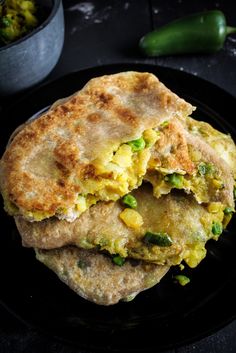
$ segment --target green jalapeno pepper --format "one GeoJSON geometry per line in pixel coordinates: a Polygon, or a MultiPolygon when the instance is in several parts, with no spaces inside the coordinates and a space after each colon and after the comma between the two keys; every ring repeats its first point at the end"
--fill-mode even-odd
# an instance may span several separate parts
{"type": "Polygon", "coordinates": [[[140,41],[139,46],[144,53],[149,56],[159,56],[189,53],[212,53],[217,51],[222,48],[227,34],[236,33],[236,27],[230,27],[226,25],[226,20],[224,14],[218,10],[205,11],[207,12],[198,13],[179,19],[164,26],[145,35],[140,41]]]}

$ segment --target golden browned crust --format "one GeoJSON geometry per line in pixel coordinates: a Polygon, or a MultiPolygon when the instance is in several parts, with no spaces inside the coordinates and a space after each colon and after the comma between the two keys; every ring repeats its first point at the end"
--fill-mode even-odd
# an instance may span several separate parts
{"type": "Polygon", "coordinates": [[[172,119],[172,121],[168,122],[162,127],[159,128],[160,135],[153,149],[149,165],[155,165],[155,169],[158,169],[158,167],[168,170],[169,173],[174,172],[182,172],[192,174],[195,170],[194,164],[189,155],[188,146],[184,131],[182,125],[180,125],[176,119],[172,119]]]}
{"type": "Polygon", "coordinates": [[[195,195],[198,202],[203,202],[207,203],[212,202],[220,202],[224,205],[234,208],[234,181],[233,172],[231,168],[228,163],[223,160],[224,156],[219,156],[213,148],[203,140],[199,137],[188,133],[186,136],[187,141],[189,150],[196,153],[200,153],[201,157],[200,161],[196,162],[196,167],[200,162],[204,162],[212,165],[216,172],[217,178],[222,184],[222,187],[211,187],[211,183],[209,184],[203,198],[202,195],[199,198],[198,185],[196,188],[192,188],[192,190],[195,195]]]}
{"type": "Polygon", "coordinates": [[[3,156],[0,163],[0,187],[4,197],[18,207],[20,214],[29,211],[45,213],[45,217],[53,215],[60,209],[74,207],[79,190],[78,179],[83,178],[83,169],[93,165],[94,161],[123,143],[140,137],[144,130],[155,127],[163,121],[178,116],[186,116],[192,112],[193,107],[167,89],[154,75],[148,73],[126,72],[120,74],[104,76],[90,80],[83,89],[67,99],[55,104],[49,111],[36,120],[26,125],[15,137],[3,156]]]}
{"type": "MultiPolygon", "coordinates": [[[[181,188],[193,193],[199,203],[220,202],[226,206],[234,208],[234,199],[233,195],[234,183],[234,176],[236,161],[236,147],[230,137],[212,128],[207,124],[201,123],[188,117],[185,120],[173,119],[162,127],[158,127],[160,135],[153,149],[148,165],[147,173],[144,178],[152,183],[155,189],[157,181],[161,174],[163,179],[165,174],[179,173],[184,174],[187,182],[181,188]],[[211,165],[214,171],[211,176],[207,174],[200,176],[198,169],[201,163],[211,165]],[[204,134],[194,132],[187,125],[191,123],[196,129],[207,128],[208,138],[204,134]],[[215,135],[222,140],[215,142],[215,135]],[[221,154],[218,153],[220,141],[221,154]]],[[[155,192],[156,196],[170,192],[171,188],[171,184],[165,183],[166,190],[160,185],[159,190],[155,192]]]]}
{"type": "Polygon", "coordinates": [[[109,257],[105,255],[90,251],[79,249],[75,247],[68,247],[54,250],[42,250],[36,249],[36,258],[56,273],[59,278],[78,294],[84,298],[100,305],[111,305],[116,303],[121,300],[129,300],[136,296],[138,293],[151,287],[158,283],[167,272],[169,268],[166,266],[160,266],[152,264],[145,264],[144,262],[134,263],[127,260],[122,267],[115,265],[109,257]]]}
{"type": "Polygon", "coordinates": [[[229,134],[223,133],[217,130],[207,123],[202,121],[197,121],[190,117],[185,118],[187,119],[181,119],[181,122],[193,136],[197,136],[203,140],[212,147],[218,156],[220,157],[228,164],[232,171],[235,179],[236,179],[236,146],[233,140],[229,134]]]}

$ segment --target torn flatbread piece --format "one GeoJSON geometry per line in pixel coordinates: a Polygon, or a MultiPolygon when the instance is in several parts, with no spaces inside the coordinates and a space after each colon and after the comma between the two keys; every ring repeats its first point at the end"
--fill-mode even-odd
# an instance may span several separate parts
{"type": "Polygon", "coordinates": [[[181,119],[181,123],[184,125],[188,132],[195,136],[199,137],[209,144],[215,151],[230,167],[233,173],[235,180],[236,178],[236,147],[234,142],[230,134],[223,133],[214,128],[209,124],[203,121],[198,121],[190,117],[184,118],[186,119],[181,119]]]}
{"type": "MultiPolygon", "coordinates": [[[[97,246],[113,254],[118,253],[124,257],[129,256],[163,264],[177,264],[184,258],[193,268],[205,255],[205,244],[208,239],[216,236],[212,231],[214,223],[225,227],[229,221],[234,210],[233,195],[233,181],[232,177],[235,166],[235,145],[229,137],[206,125],[208,133],[206,137],[191,133],[192,128],[181,125],[173,118],[171,122],[159,128],[160,137],[156,144],[149,163],[149,169],[154,157],[156,165],[164,166],[161,170],[154,170],[152,177],[150,170],[144,178],[153,181],[151,177],[155,178],[153,184],[155,197],[158,189],[157,176],[159,171],[159,179],[169,192],[173,189],[183,189],[185,185],[188,192],[196,189],[195,194],[172,193],[169,197],[162,197],[158,200],[153,197],[151,187],[144,184],[132,194],[138,201],[137,213],[133,210],[125,210],[121,202],[99,203],[84,214],[75,223],[60,222],[55,218],[42,222],[30,224],[21,217],[15,218],[24,245],[48,249],[73,244],[79,247],[89,249],[97,246]],[[170,247],[162,248],[147,245],[143,240],[145,233],[150,231],[170,234],[175,241],[170,247]],[[219,169],[224,177],[224,188],[219,188],[219,183],[213,172],[202,175],[198,169],[203,161],[214,163],[219,169]],[[164,177],[168,176],[167,167],[179,172],[183,182],[179,188],[164,177]],[[224,151],[222,157],[227,157],[225,161],[215,153],[213,149],[220,145],[220,141],[224,141],[224,151]],[[202,196],[211,198],[203,200],[198,200],[201,205],[197,204],[192,195],[196,198],[202,196]],[[192,243],[190,255],[187,249],[189,243],[192,243]],[[210,187],[212,183],[214,185],[212,193],[210,187]],[[195,246],[199,247],[197,251],[193,250],[195,246]],[[184,169],[187,174],[180,174],[184,169]],[[217,144],[215,136],[219,136],[217,144]],[[214,139],[214,144],[208,144],[214,139]],[[169,151],[165,154],[165,148],[169,151]]],[[[200,131],[205,125],[187,117],[186,121],[200,131]]]]}
{"type": "Polygon", "coordinates": [[[38,222],[28,222],[22,217],[14,217],[24,246],[46,249],[53,249],[68,245],[72,245],[86,249],[97,249],[114,254],[118,254],[124,258],[129,257],[168,266],[180,264],[183,259],[191,267],[195,267],[206,255],[205,243],[212,238],[218,238],[219,234],[215,234],[214,229],[215,224],[223,230],[222,224],[224,220],[224,211],[221,203],[213,203],[211,207],[198,204],[192,195],[188,195],[181,191],[172,192],[159,198],[153,196],[151,184],[144,184],[130,194],[137,200],[137,209],[130,209],[120,201],[100,202],[91,207],[72,223],[54,218],[38,222]],[[161,237],[168,238],[168,244],[151,243],[147,238],[147,233],[154,233],[161,237]]]}
{"type": "Polygon", "coordinates": [[[208,128],[208,138],[201,134],[193,133],[188,129],[177,119],[171,120],[158,128],[159,138],[152,149],[151,157],[148,163],[147,172],[143,179],[152,183],[154,190],[154,194],[157,198],[164,194],[168,194],[173,188],[182,189],[186,192],[194,195],[198,203],[203,203],[220,202],[226,207],[234,208],[234,175],[236,160],[236,148],[234,143],[225,135],[212,128],[210,130],[207,123],[206,126],[188,117],[184,121],[189,121],[199,131],[205,127],[208,128]],[[220,137],[217,144],[213,136],[220,136],[222,140],[222,144],[220,146],[220,137]],[[226,153],[219,154],[219,148],[226,153]]]}
{"type": "Polygon", "coordinates": [[[29,221],[39,221],[53,216],[70,221],[74,220],[89,207],[100,200],[105,201],[118,199],[140,185],[146,170],[152,147],[158,137],[155,128],[165,121],[180,117],[184,118],[190,114],[194,108],[163,85],[152,73],[124,72],[118,74],[104,76],[92,79],[85,85],[83,89],[72,96],[53,105],[51,109],[35,120],[25,125],[8,146],[0,162],[0,187],[5,203],[5,210],[12,215],[21,215],[29,221]]]}
{"type": "Polygon", "coordinates": [[[128,301],[132,300],[137,294],[157,284],[167,272],[169,268],[168,266],[160,266],[153,264],[148,264],[141,261],[137,262],[128,260],[121,266],[115,265],[111,258],[106,255],[86,250],[79,249],[75,247],[66,247],[61,249],[49,250],[45,250],[35,249],[36,253],[36,258],[56,273],[59,278],[78,294],[82,297],[97,304],[104,305],[110,305],[115,304],[121,300],[128,301]]]}

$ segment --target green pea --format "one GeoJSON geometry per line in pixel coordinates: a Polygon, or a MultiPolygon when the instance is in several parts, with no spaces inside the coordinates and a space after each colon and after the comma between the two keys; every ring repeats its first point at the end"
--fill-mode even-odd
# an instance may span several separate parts
{"type": "Polygon", "coordinates": [[[206,175],[211,173],[215,170],[214,169],[213,165],[209,164],[210,163],[205,163],[201,162],[198,166],[198,170],[199,174],[203,176],[204,175],[206,175]]]}
{"type": "Polygon", "coordinates": [[[114,255],[112,258],[112,260],[115,264],[119,266],[123,266],[125,262],[125,258],[124,258],[119,255],[114,255]]]}
{"type": "Polygon", "coordinates": [[[228,215],[229,214],[233,213],[235,211],[230,207],[226,207],[224,210],[224,214],[228,215]]]}
{"type": "Polygon", "coordinates": [[[223,229],[222,224],[217,222],[213,222],[212,225],[212,233],[215,235],[220,235],[222,233],[223,229]]]}
{"type": "Polygon", "coordinates": [[[125,195],[122,200],[123,204],[129,207],[130,208],[134,209],[137,208],[137,201],[135,197],[129,194],[127,195],[125,195]]]}
{"type": "Polygon", "coordinates": [[[175,173],[167,175],[166,175],[164,179],[168,182],[174,187],[179,189],[183,187],[183,185],[184,177],[182,175],[175,173]]]}
{"type": "Polygon", "coordinates": [[[133,152],[136,152],[144,149],[146,144],[145,145],[145,141],[141,136],[141,138],[131,141],[130,141],[127,143],[131,148],[133,152]]]}
{"type": "Polygon", "coordinates": [[[160,246],[161,247],[168,247],[172,245],[172,240],[168,234],[159,232],[161,233],[146,232],[145,236],[144,237],[144,241],[147,243],[149,243],[160,246]]]}

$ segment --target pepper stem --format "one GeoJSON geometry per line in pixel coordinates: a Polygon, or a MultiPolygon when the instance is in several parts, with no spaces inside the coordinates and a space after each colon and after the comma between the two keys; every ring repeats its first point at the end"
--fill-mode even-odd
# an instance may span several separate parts
{"type": "Polygon", "coordinates": [[[234,33],[236,33],[236,27],[232,27],[228,26],[227,27],[226,31],[227,35],[234,33]]]}

